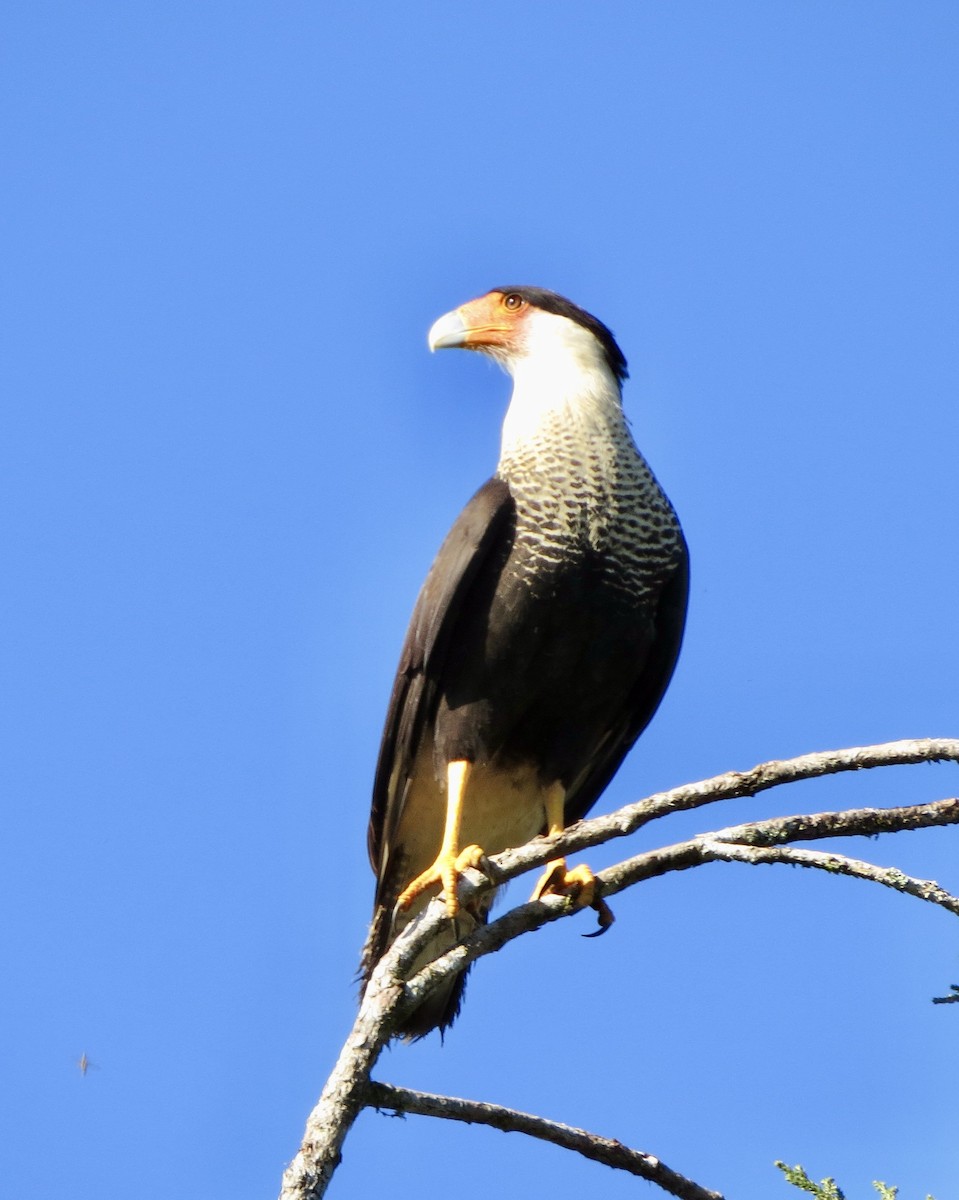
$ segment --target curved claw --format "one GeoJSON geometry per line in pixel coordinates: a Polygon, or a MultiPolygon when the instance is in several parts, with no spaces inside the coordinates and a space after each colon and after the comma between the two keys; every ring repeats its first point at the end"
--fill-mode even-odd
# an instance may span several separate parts
{"type": "Polygon", "coordinates": [[[401,893],[396,903],[397,910],[405,910],[429,888],[438,883],[445,898],[447,913],[450,918],[456,917],[460,909],[459,899],[457,894],[459,878],[467,868],[475,868],[487,874],[488,861],[481,847],[471,844],[455,855],[441,852],[433,864],[413,880],[401,893]]]}
{"type": "Polygon", "coordinates": [[[548,894],[557,894],[569,897],[576,908],[590,907],[598,913],[598,928],[593,933],[582,935],[586,937],[602,936],[614,922],[615,918],[610,908],[598,893],[598,881],[589,867],[582,863],[569,871],[563,858],[549,862],[545,871],[534,889],[531,899],[538,900],[548,894]]]}
{"type": "Polygon", "coordinates": [[[598,928],[590,933],[581,935],[587,938],[595,938],[604,935],[615,921],[615,917],[609,906],[601,896],[595,896],[591,906],[597,913],[598,919],[598,928]]]}

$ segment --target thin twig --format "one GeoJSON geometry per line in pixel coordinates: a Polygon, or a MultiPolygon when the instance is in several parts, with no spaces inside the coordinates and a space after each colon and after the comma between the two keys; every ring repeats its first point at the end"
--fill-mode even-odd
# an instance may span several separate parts
{"type": "Polygon", "coordinates": [[[953,824],[959,820],[959,799],[954,797],[928,803],[884,808],[863,808],[768,819],[725,828],[707,836],[717,840],[760,846],[778,845],[789,842],[851,836],[876,836],[883,833],[895,833],[953,824]]]}
{"type": "Polygon", "coordinates": [[[718,839],[704,838],[701,843],[705,852],[714,860],[745,863],[750,865],[781,864],[820,869],[829,873],[867,880],[940,906],[959,917],[959,899],[942,888],[934,881],[911,877],[895,868],[887,868],[839,854],[788,847],[774,847],[732,844],[718,839]]]}
{"type": "Polygon", "coordinates": [[[654,1183],[681,1200],[723,1200],[721,1194],[704,1188],[669,1168],[654,1156],[629,1148],[617,1140],[605,1138],[587,1131],[498,1105],[416,1091],[372,1081],[366,1091],[366,1104],[378,1108],[487,1125],[505,1132],[520,1132],[578,1153],[594,1161],[625,1171],[654,1183]]]}

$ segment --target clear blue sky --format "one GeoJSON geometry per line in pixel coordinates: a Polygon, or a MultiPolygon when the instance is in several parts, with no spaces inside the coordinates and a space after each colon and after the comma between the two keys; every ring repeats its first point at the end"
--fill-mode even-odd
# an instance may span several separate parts
{"type": "MultiPolygon", "coordinates": [[[[440,313],[502,281],[548,285],[594,311],[616,331],[633,370],[625,398],[637,437],[684,520],[695,564],[688,637],[668,701],[602,802],[606,810],[666,786],[815,749],[958,731],[959,11],[954,3],[486,0],[481,4],[29,1],[7,5],[0,44],[4,121],[2,381],[2,987],[0,1001],[0,1192],[14,1198],[244,1200],[272,1195],[354,1013],[353,978],[373,895],[364,839],[372,768],[400,641],[418,585],[449,522],[494,464],[508,381],[473,355],[427,355],[425,331],[440,313]]],[[[448,1038],[390,1051],[380,1078],[523,1107],[627,1140],[738,1200],[789,1194],[771,1165],[777,1156],[838,1177],[853,1200],[877,1177],[901,1185],[903,1198],[956,1195],[959,1010],[928,1003],[959,978],[959,926],[941,911],[861,883],[793,871],[723,866],[657,881],[618,900],[616,929],[592,942],[570,921],[513,946],[475,971],[463,1016],[448,1038]]],[[[348,1200],[456,1183],[458,1200],[571,1192],[634,1197],[636,1183],[514,1135],[366,1114],[353,1132],[332,1196],[348,1200]]],[[[957,769],[920,767],[802,786],[646,830],[636,849],[766,813],[936,799],[959,791],[957,769]]],[[[845,847],[959,890],[959,831],[934,831],[845,847]]]]}

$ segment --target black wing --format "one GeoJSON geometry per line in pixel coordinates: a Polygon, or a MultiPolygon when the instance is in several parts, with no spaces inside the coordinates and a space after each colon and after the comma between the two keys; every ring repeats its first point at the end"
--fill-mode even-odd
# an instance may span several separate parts
{"type": "Polygon", "coordinates": [[[654,617],[650,649],[642,671],[618,719],[611,723],[578,778],[572,781],[566,799],[564,814],[567,826],[579,820],[590,810],[613,777],[629,750],[654,716],[673,674],[682,641],[686,615],[689,580],[688,548],[680,530],[680,549],[675,571],[661,593],[654,617]]]}
{"type": "Polygon", "coordinates": [[[515,508],[507,483],[495,477],[484,484],[463,509],[440,548],[417,599],[401,654],[385,723],[375,777],[367,844],[372,866],[381,887],[393,833],[397,827],[413,767],[424,732],[430,729],[439,699],[438,683],[451,632],[474,578],[512,526],[515,508]]]}

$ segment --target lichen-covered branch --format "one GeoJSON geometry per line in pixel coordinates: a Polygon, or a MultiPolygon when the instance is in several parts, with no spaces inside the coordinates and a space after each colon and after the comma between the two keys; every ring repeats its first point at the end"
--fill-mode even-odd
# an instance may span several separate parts
{"type": "Polygon", "coordinates": [[[872,836],[954,824],[959,820],[959,798],[950,798],[931,803],[883,808],[864,808],[764,820],[726,828],[711,835],[715,840],[747,844],[753,846],[772,846],[798,841],[851,836],[872,836]]]}
{"type": "Polygon", "coordinates": [[[403,980],[420,950],[445,918],[445,907],[435,903],[400,936],[373,972],[353,1027],[319,1099],[308,1119],[300,1150],[284,1172],[279,1200],[317,1200],[324,1195],[340,1160],[343,1141],[366,1101],[364,1097],[372,1069],[412,1000],[403,980]]]}
{"type": "Polygon", "coordinates": [[[504,881],[541,865],[552,858],[570,854],[631,834],[652,821],[679,811],[687,811],[725,800],[755,795],[778,786],[838,773],[925,762],[959,761],[959,739],[908,739],[885,744],[813,753],[786,760],[771,760],[744,772],[731,772],[659,793],[608,814],[580,821],[556,837],[535,839],[526,845],[498,856],[494,861],[504,881]]]}
{"type": "MultiPolygon", "coordinates": [[[[791,816],[744,824],[701,835],[688,841],[637,855],[602,872],[604,895],[611,895],[646,879],[711,862],[729,860],[747,861],[750,857],[731,848],[736,847],[746,850],[778,849],[791,842],[820,840],[841,836],[864,836],[959,824],[959,800],[950,798],[931,803],[887,809],[864,808],[844,811],[791,816]]],[[[954,898],[944,891],[932,892],[938,885],[915,880],[894,870],[863,864],[874,873],[862,876],[949,908],[954,898]],[[875,873],[885,873],[881,881],[875,873]]],[[[764,857],[756,853],[750,861],[757,863],[787,861],[788,856],[769,855],[764,857]]],[[[822,865],[810,860],[802,865],[822,865]]]]}
{"type": "MultiPolygon", "coordinates": [[[[435,901],[405,930],[375,970],[353,1028],[314,1111],[310,1115],[301,1149],[284,1175],[281,1200],[320,1200],[337,1166],[345,1136],[369,1096],[370,1072],[405,1012],[444,977],[520,935],[576,911],[571,900],[549,894],[538,901],[519,905],[408,979],[409,969],[419,952],[446,917],[444,904],[435,901]]],[[[786,848],[793,842],[959,824],[959,799],[888,809],[861,809],[768,819],[715,831],[681,843],[642,853],[598,874],[603,894],[612,895],[643,880],[716,861],[775,862],[816,867],[881,883],[956,912],[956,899],[931,882],[914,879],[892,869],[822,852],[786,848]]],[[[959,761],[959,739],[926,739],[806,755],[790,760],[764,763],[746,772],[735,772],[664,792],[610,814],[579,823],[554,838],[541,838],[496,857],[490,865],[494,884],[544,864],[547,860],[627,835],[649,822],[675,812],[764,791],[783,784],[839,772],[926,761],[959,761]]],[[[478,872],[469,871],[459,893],[463,902],[492,886],[478,872]]],[[[690,1182],[688,1195],[702,1200],[714,1194],[690,1182]]],[[[624,1154],[652,1165],[655,1158],[619,1147],[624,1154]]],[[[595,1135],[571,1130],[589,1140],[595,1135]]]]}
{"type": "Polygon", "coordinates": [[[750,865],[781,864],[819,869],[831,874],[843,875],[874,882],[892,889],[938,905],[959,917],[959,899],[942,888],[934,881],[920,879],[909,876],[895,868],[884,868],[865,861],[834,853],[787,847],[773,847],[732,844],[718,839],[703,839],[704,850],[716,861],[742,862],[750,865]]]}
{"type": "MultiPolygon", "coordinates": [[[[723,847],[737,846],[772,849],[793,841],[825,839],[840,836],[870,836],[959,823],[959,800],[951,798],[931,803],[887,809],[862,808],[844,812],[795,815],[749,823],[716,831],[679,843],[641,853],[598,873],[603,895],[608,897],[643,881],[714,862],[734,859],[745,862],[746,855],[723,847]]],[[[440,980],[478,958],[495,951],[524,932],[537,929],[574,911],[571,902],[560,896],[545,896],[541,900],[518,906],[429,964],[407,986],[417,999],[432,989],[440,980]]],[[[914,880],[915,888],[905,885],[911,878],[894,870],[865,864],[875,873],[886,872],[882,882],[903,892],[942,904],[929,889],[938,886],[914,880]]],[[[512,850],[494,860],[498,865],[521,852],[512,850]]],[[[785,857],[772,855],[754,862],[786,861],[785,857]]],[[[946,909],[954,898],[942,891],[946,909]]],[[[532,865],[539,865],[539,855],[532,865]]]]}
{"type": "Polygon", "coordinates": [[[629,1148],[617,1140],[602,1137],[587,1131],[498,1105],[421,1092],[372,1081],[367,1090],[366,1102],[376,1108],[487,1125],[505,1132],[520,1132],[575,1152],[615,1169],[620,1169],[659,1185],[662,1189],[681,1200],[723,1200],[721,1194],[704,1188],[669,1168],[654,1156],[629,1148]]]}
{"type": "Polygon", "coordinates": [[[401,986],[379,976],[371,981],[356,1021],[317,1104],[309,1116],[300,1149],[284,1173],[280,1196],[282,1200],[301,1200],[323,1196],[340,1161],[342,1144],[363,1105],[363,1092],[370,1073],[390,1035],[391,1025],[389,1018],[402,992],[401,986]]]}

